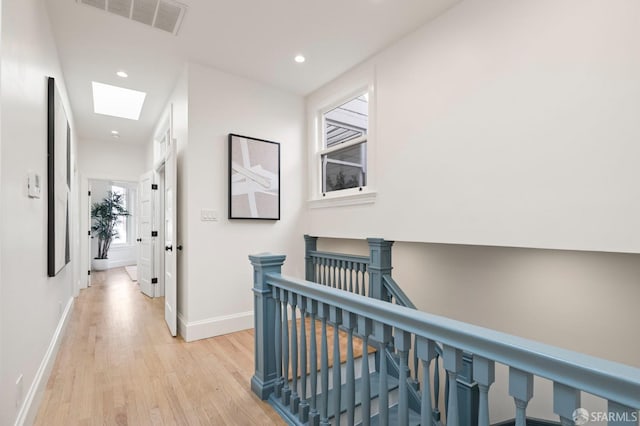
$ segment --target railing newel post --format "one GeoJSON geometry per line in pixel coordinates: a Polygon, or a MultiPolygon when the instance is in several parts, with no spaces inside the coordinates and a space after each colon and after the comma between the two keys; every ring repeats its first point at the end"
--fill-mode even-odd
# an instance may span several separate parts
{"type": "Polygon", "coordinates": [[[367,238],[370,253],[369,274],[369,297],[384,301],[388,301],[389,295],[385,288],[384,279],[384,275],[391,275],[392,267],[392,253],[391,249],[394,242],[385,240],[380,238],[367,238]]]}
{"type": "Polygon", "coordinates": [[[317,241],[318,237],[316,237],[305,234],[304,236],[305,244],[305,280],[315,282],[315,277],[314,264],[311,252],[317,250],[317,241]]]}
{"type": "Polygon", "coordinates": [[[253,286],[254,298],[255,364],[255,371],[251,381],[252,391],[264,401],[274,392],[279,380],[276,369],[276,355],[273,343],[276,337],[275,332],[276,309],[271,287],[267,282],[267,273],[280,274],[286,256],[282,255],[261,254],[248,257],[254,269],[254,282],[253,286]]]}

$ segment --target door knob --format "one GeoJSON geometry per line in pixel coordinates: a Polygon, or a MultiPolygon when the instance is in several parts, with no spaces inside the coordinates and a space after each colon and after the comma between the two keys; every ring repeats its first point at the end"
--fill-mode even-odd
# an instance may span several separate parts
{"type": "Polygon", "coordinates": [[[169,245],[165,247],[165,251],[173,251],[173,247],[170,245],[169,245]]]}
{"type": "Polygon", "coordinates": [[[177,248],[177,250],[181,251],[183,250],[183,246],[181,245],[179,245],[175,248],[177,248]]]}

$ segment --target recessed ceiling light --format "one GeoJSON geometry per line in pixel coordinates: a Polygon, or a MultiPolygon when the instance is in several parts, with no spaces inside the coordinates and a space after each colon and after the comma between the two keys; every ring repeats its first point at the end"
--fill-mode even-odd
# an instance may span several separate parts
{"type": "Polygon", "coordinates": [[[134,120],[138,120],[146,97],[146,93],[142,92],[96,82],[92,82],[94,107],[94,113],[130,119],[134,120]]]}
{"type": "Polygon", "coordinates": [[[298,63],[304,63],[306,59],[303,55],[298,55],[293,59],[298,63]]]}
{"type": "Polygon", "coordinates": [[[128,76],[129,75],[125,72],[123,71],[119,71],[115,74],[118,76],[122,78],[127,78],[128,76]]]}
{"type": "Polygon", "coordinates": [[[117,130],[113,130],[112,129],[111,134],[115,136],[115,135],[119,135],[119,132],[117,130]]]}

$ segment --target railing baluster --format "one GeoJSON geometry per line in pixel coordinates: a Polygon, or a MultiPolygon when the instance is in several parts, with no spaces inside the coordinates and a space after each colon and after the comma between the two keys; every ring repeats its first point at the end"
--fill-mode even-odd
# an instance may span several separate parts
{"type": "Polygon", "coordinates": [[[281,289],[281,299],[283,302],[283,317],[282,326],[283,332],[282,341],[284,384],[282,392],[282,403],[286,406],[288,406],[290,402],[291,390],[289,386],[289,333],[288,310],[288,296],[287,291],[281,289]]]}
{"type": "Polygon", "coordinates": [[[275,332],[275,349],[274,347],[275,357],[276,375],[277,379],[274,391],[276,397],[280,397],[283,384],[282,371],[282,357],[281,353],[282,343],[281,333],[282,329],[281,306],[279,295],[279,290],[275,287],[273,287],[273,297],[275,301],[275,322],[274,326],[275,332]]]}
{"type": "Polygon", "coordinates": [[[360,316],[358,319],[358,333],[362,339],[363,352],[362,356],[361,375],[362,382],[361,397],[362,402],[361,406],[362,418],[362,426],[369,426],[371,414],[370,399],[371,392],[370,385],[369,359],[368,348],[368,342],[369,336],[372,332],[372,323],[370,319],[360,316]]]}
{"type": "Polygon", "coordinates": [[[478,383],[479,389],[478,426],[489,426],[490,422],[488,398],[488,390],[495,380],[495,365],[494,361],[475,355],[473,357],[473,379],[478,383]]]}
{"type": "Polygon", "coordinates": [[[334,259],[331,260],[332,268],[332,287],[337,289],[338,285],[336,277],[337,265],[337,261],[334,259]]]}
{"type": "Polygon", "coordinates": [[[342,275],[343,271],[343,262],[342,260],[338,260],[337,262],[338,266],[338,272],[337,270],[338,278],[339,289],[344,290],[344,284],[342,275]]]}
{"type": "Polygon", "coordinates": [[[433,391],[434,397],[434,420],[439,421],[440,419],[440,412],[439,408],[440,396],[440,356],[436,353],[434,369],[434,393],[433,391]]]}
{"type": "Polygon", "coordinates": [[[408,380],[409,376],[408,361],[409,352],[411,348],[411,334],[396,328],[394,338],[395,343],[400,359],[398,380],[399,382],[399,402],[398,406],[399,416],[399,426],[408,426],[409,415],[408,398],[408,380]]]}
{"type": "Polygon", "coordinates": [[[418,336],[414,336],[414,343],[413,360],[413,364],[414,374],[413,383],[416,390],[418,389],[419,385],[419,373],[418,368],[419,364],[417,350],[416,351],[417,345],[418,336]]]}
{"type": "Polygon", "coordinates": [[[638,426],[640,414],[637,409],[632,408],[618,403],[610,400],[608,402],[608,414],[613,417],[608,422],[608,426],[638,426]]]}
{"type": "MultiPolygon", "coordinates": [[[[355,421],[355,372],[353,346],[353,336],[354,330],[357,326],[357,318],[355,314],[347,313],[343,315],[343,325],[348,329],[347,350],[346,375],[346,396],[347,418],[347,422],[349,426],[353,426],[355,421]]],[[[363,351],[363,358],[365,355],[363,351]]]]}
{"type": "Polygon", "coordinates": [[[307,400],[307,347],[306,324],[306,297],[298,296],[298,304],[300,311],[301,322],[300,333],[300,373],[301,379],[300,394],[299,417],[302,422],[308,422],[309,404],[307,400]]]}
{"type": "Polygon", "coordinates": [[[417,336],[414,351],[419,359],[420,358],[422,365],[423,379],[421,401],[421,426],[432,426],[433,412],[431,397],[430,374],[429,368],[430,369],[431,360],[437,356],[436,349],[436,344],[434,341],[417,336]]]}
{"type": "Polygon", "coordinates": [[[319,423],[319,413],[317,409],[317,377],[318,373],[317,364],[317,358],[316,325],[316,315],[318,307],[318,303],[308,298],[307,306],[310,317],[310,386],[311,384],[310,392],[311,400],[310,400],[309,423],[310,426],[317,426],[319,423]]]}
{"type": "Polygon", "coordinates": [[[362,293],[361,295],[365,296],[371,294],[370,287],[368,292],[366,289],[365,282],[365,276],[367,271],[366,266],[365,264],[361,263],[360,262],[361,278],[361,285],[362,293]]]}
{"type": "Polygon", "coordinates": [[[327,334],[327,318],[329,315],[329,306],[323,303],[318,304],[320,318],[322,322],[321,341],[321,369],[322,399],[320,426],[329,426],[328,413],[328,396],[329,392],[328,379],[328,357],[327,334]]]}
{"type": "Polygon", "coordinates": [[[353,268],[351,271],[351,275],[353,279],[353,275],[355,274],[355,279],[354,277],[355,285],[355,292],[356,294],[360,294],[360,283],[358,277],[358,263],[354,263],[353,268]]]}
{"type": "Polygon", "coordinates": [[[559,417],[562,426],[574,426],[573,413],[581,406],[581,394],[579,390],[557,382],[554,382],[553,387],[553,407],[554,411],[559,417]]]}
{"type": "Polygon", "coordinates": [[[378,340],[378,351],[380,363],[379,380],[379,424],[382,426],[388,426],[389,422],[389,406],[388,383],[388,373],[386,348],[388,343],[391,339],[391,327],[385,324],[378,322],[374,323],[374,332],[376,340],[378,340]]]}
{"type": "Polygon", "coordinates": [[[530,400],[533,396],[533,375],[515,368],[511,367],[509,369],[509,395],[513,397],[516,407],[516,413],[515,426],[526,426],[526,408],[530,400]]]}
{"type": "Polygon", "coordinates": [[[292,329],[291,334],[291,354],[292,376],[292,391],[290,403],[290,409],[292,413],[296,414],[298,411],[300,401],[298,393],[298,344],[297,321],[296,317],[297,295],[291,292],[289,294],[289,301],[291,308],[292,315],[291,324],[292,329]]]}
{"type": "Polygon", "coordinates": [[[347,261],[346,266],[345,275],[348,282],[348,290],[349,292],[353,292],[353,287],[352,276],[351,271],[352,273],[352,261],[347,261]]]}
{"type": "Polygon", "coordinates": [[[459,349],[446,345],[445,344],[443,352],[443,361],[444,367],[447,372],[448,378],[450,384],[448,396],[448,403],[446,423],[452,426],[458,426],[459,422],[458,400],[457,389],[456,385],[458,372],[462,369],[462,351],[459,349]]]}
{"type": "Polygon", "coordinates": [[[314,276],[313,282],[319,283],[318,273],[319,269],[318,264],[318,259],[317,257],[313,257],[313,273],[314,271],[313,278],[314,276]]]}
{"type": "Polygon", "coordinates": [[[341,373],[340,350],[339,331],[339,327],[342,322],[342,312],[339,308],[332,306],[330,309],[330,320],[333,324],[334,328],[333,359],[333,392],[334,410],[335,414],[334,421],[335,426],[340,426],[341,400],[341,373]]]}
{"type": "Polygon", "coordinates": [[[326,265],[327,259],[323,258],[321,260],[322,278],[320,283],[324,285],[326,285],[326,265]]]}

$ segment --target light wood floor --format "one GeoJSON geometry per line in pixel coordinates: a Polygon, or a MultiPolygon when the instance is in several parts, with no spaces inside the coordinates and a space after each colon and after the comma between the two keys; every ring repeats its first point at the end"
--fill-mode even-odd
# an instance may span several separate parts
{"type": "Polygon", "coordinates": [[[122,268],[95,274],[92,287],[82,291],[76,302],[70,323],[55,363],[35,424],[40,425],[256,425],[285,424],[269,405],[259,400],[249,389],[254,366],[253,352],[254,338],[251,330],[185,344],[181,338],[171,338],[164,322],[163,299],[149,299],[141,294],[122,268]]]}

